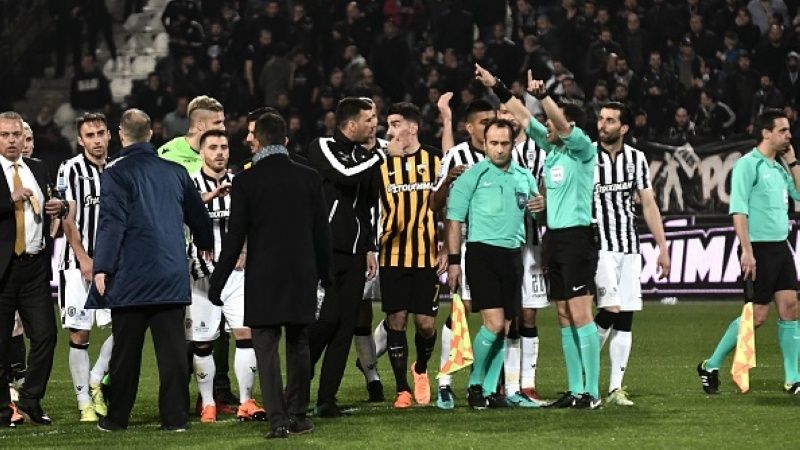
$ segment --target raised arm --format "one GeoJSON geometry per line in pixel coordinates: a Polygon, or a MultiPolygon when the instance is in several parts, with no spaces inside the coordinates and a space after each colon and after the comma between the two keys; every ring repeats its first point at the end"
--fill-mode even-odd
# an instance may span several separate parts
{"type": "MultiPolygon", "coordinates": [[[[486,87],[491,89],[502,103],[506,106],[520,124],[523,130],[527,129],[532,116],[521,100],[513,96],[508,88],[499,80],[487,70],[476,63],[475,66],[475,78],[481,82],[486,87]]],[[[527,76],[531,77],[531,72],[529,71],[527,76]]]]}
{"type": "Polygon", "coordinates": [[[449,105],[449,103],[453,96],[453,92],[446,92],[440,96],[437,105],[442,121],[442,129],[441,146],[444,157],[445,153],[455,146],[452,121],[452,111],[449,105]]]}

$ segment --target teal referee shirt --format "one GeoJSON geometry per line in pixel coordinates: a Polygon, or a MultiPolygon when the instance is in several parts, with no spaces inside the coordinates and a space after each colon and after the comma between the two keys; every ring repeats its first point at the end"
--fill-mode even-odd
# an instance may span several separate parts
{"type": "Polygon", "coordinates": [[[500,169],[487,158],[473,166],[456,179],[450,190],[447,206],[447,220],[469,223],[468,229],[467,242],[479,242],[503,248],[514,249],[521,247],[526,240],[524,216],[527,212],[527,202],[534,194],[538,194],[536,182],[530,171],[511,161],[507,170],[500,169]]]}

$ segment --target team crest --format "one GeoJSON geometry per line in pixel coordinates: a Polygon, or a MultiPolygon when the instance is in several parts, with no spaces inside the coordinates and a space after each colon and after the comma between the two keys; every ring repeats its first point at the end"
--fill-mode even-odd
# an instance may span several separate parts
{"type": "Polygon", "coordinates": [[[600,297],[604,297],[606,294],[606,289],[603,287],[599,287],[598,290],[598,296],[600,297]]]}
{"type": "Polygon", "coordinates": [[[626,170],[628,174],[634,174],[635,170],[635,165],[632,163],[628,163],[626,166],[626,170]]]}
{"type": "Polygon", "coordinates": [[[527,202],[527,194],[523,192],[516,192],[516,199],[518,207],[520,210],[524,210],[527,202]]]}
{"type": "Polygon", "coordinates": [[[192,325],[192,319],[190,318],[186,318],[185,321],[185,327],[186,329],[190,329],[192,325]]]}
{"type": "Polygon", "coordinates": [[[67,313],[70,317],[74,317],[76,313],[76,308],[72,306],[71,306],[67,308],[67,313]]]}
{"type": "Polygon", "coordinates": [[[422,176],[424,176],[428,171],[428,167],[424,165],[417,165],[416,168],[417,173],[422,176]]]}

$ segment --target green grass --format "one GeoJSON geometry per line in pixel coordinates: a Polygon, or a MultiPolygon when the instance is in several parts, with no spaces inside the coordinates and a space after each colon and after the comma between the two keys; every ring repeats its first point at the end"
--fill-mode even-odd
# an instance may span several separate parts
{"type": "MultiPolygon", "coordinates": [[[[741,303],[737,302],[682,302],[675,307],[649,303],[634,321],[634,348],[625,382],[637,406],[631,408],[607,407],[598,411],[558,410],[491,410],[476,412],[469,410],[461,399],[455,411],[440,411],[433,407],[416,407],[408,411],[393,411],[389,403],[377,406],[364,403],[363,377],[355,368],[352,353],[339,397],[341,403],[357,409],[349,418],[317,420],[315,433],[268,445],[292,447],[325,448],[473,448],[569,447],[684,448],[690,447],[777,448],[797,439],[796,428],[800,399],[782,393],[783,369],[777,342],[774,312],[767,324],[757,333],[757,368],[751,372],[752,392],[746,395],[737,394],[729,376],[729,362],[722,370],[722,394],[710,398],[701,391],[695,371],[696,364],[710,353],[723,329],[740,310],[741,303]]],[[[67,363],[66,334],[59,336],[57,357],[44,406],[55,422],[52,427],[23,426],[0,431],[0,448],[31,447],[172,447],[243,448],[265,446],[266,423],[238,423],[230,416],[220,416],[221,423],[202,425],[193,416],[190,431],[180,434],[161,432],[157,426],[157,376],[151,344],[147,343],[139,392],[129,431],[112,434],[98,432],[93,424],[79,424],[67,363]]],[[[566,385],[554,307],[542,312],[539,322],[541,341],[537,388],[544,397],[554,398],[566,385]]],[[[394,390],[388,361],[382,359],[380,364],[387,395],[394,390]]],[[[608,384],[607,347],[603,357],[602,392],[608,384]]],[[[466,374],[460,373],[454,383],[456,392],[464,392],[466,374]]],[[[103,332],[99,330],[93,338],[92,355],[97,353],[103,332]]],[[[316,386],[312,387],[312,400],[316,393],[316,386]]],[[[438,347],[433,359],[438,362],[438,347]]]]}

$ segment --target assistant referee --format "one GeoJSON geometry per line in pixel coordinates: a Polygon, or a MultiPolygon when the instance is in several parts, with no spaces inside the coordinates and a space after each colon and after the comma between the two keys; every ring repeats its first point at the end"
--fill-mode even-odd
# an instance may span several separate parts
{"type": "MultiPolygon", "coordinates": [[[[521,302],[522,263],[521,248],[526,242],[525,222],[526,208],[535,213],[544,209],[544,198],[538,194],[536,181],[530,172],[511,160],[514,133],[512,124],[508,120],[494,119],[485,127],[485,146],[487,158],[470,168],[454,181],[447,203],[448,235],[448,249],[461,249],[461,227],[464,222],[469,221],[465,258],[467,270],[466,276],[471,288],[473,310],[480,311],[483,322],[475,340],[473,348],[475,357],[473,369],[469,379],[468,404],[476,410],[487,407],[508,407],[506,399],[496,392],[505,354],[505,337],[511,320],[518,315],[521,302]]],[[[449,257],[448,277],[451,290],[456,293],[461,274],[461,254],[451,253],[449,257]]]]}

